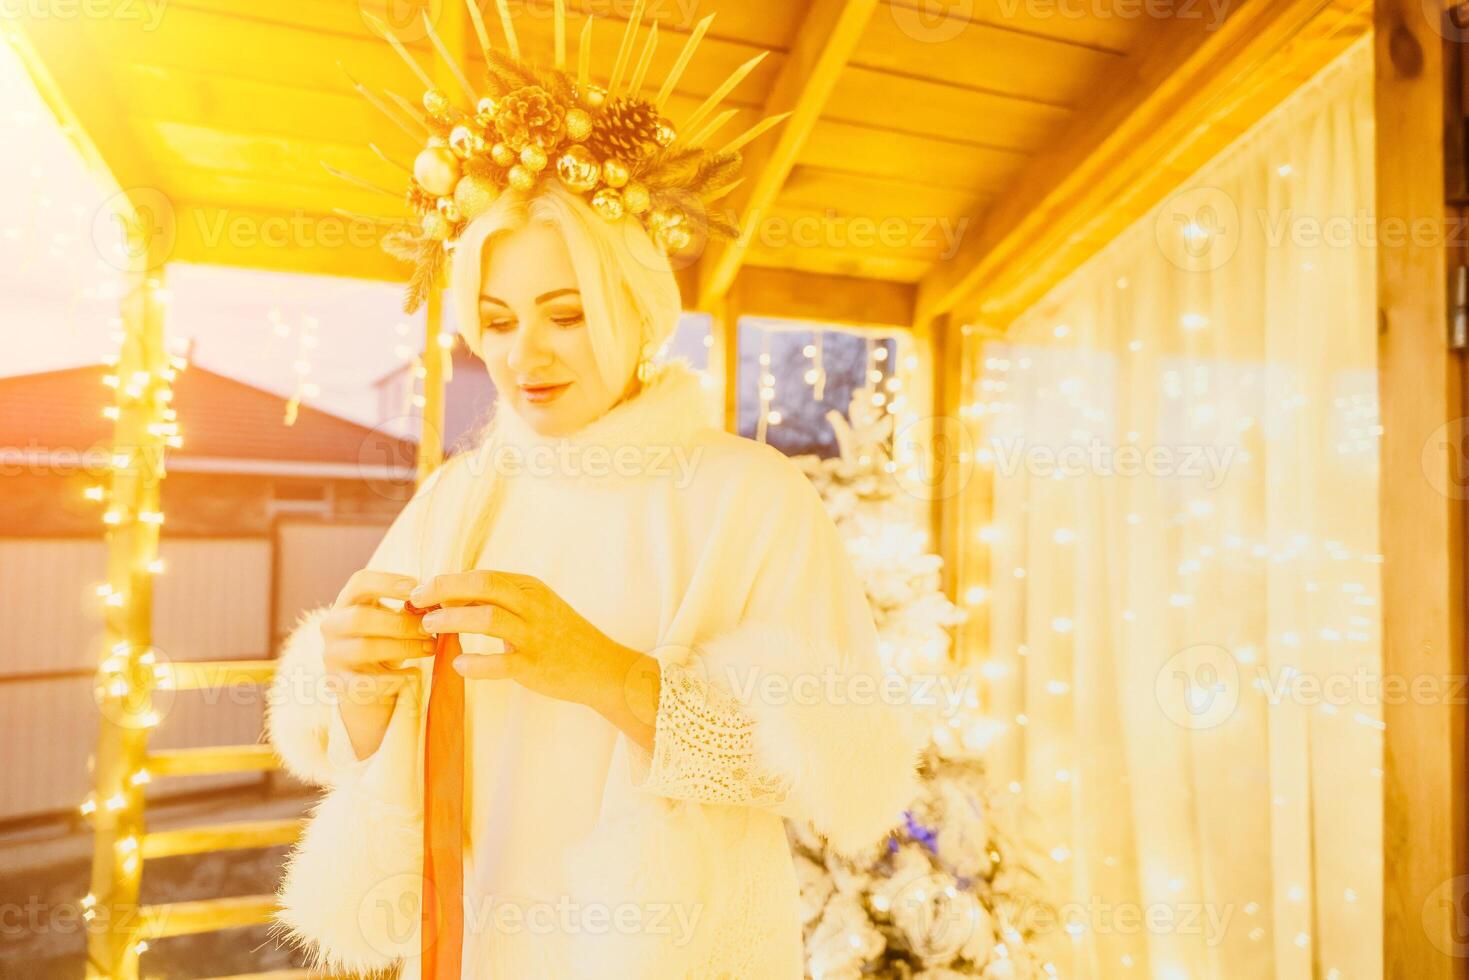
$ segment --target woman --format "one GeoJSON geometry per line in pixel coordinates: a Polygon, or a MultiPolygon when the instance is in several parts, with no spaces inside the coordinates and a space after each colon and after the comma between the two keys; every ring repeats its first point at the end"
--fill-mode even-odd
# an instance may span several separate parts
{"type": "Polygon", "coordinates": [[[875,627],[861,587],[816,490],[777,450],[712,428],[699,376],[681,360],[652,368],[646,359],[672,331],[680,311],[676,279],[635,222],[607,222],[577,195],[553,185],[529,196],[508,192],[469,225],[454,251],[451,287],[460,330],[499,390],[495,413],[476,447],[449,460],[424,482],[332,607],[308,614],[287,639],[269,704],[268,735],[293,773],[328,788],[288,864],[278,928],[325,969],[418,974],[424,707],[432,676],[433,633],[459,633],[465,654],[454,664],[467,680],[464,977],[801,978],[800,898],[782,818],[805,820],[849,853],[879,845],[915,794],[916,742],[879,660],[875,627]],[[419,619],[402,604],[442,607],[419,619]]]}

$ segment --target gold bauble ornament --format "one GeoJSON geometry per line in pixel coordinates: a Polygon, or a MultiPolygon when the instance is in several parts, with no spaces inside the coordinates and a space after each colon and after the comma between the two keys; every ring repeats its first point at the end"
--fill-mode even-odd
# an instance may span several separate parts
{"type": "Polygon", "coordinates": [[[528,145],[520,151],[520,161],[526,168],[538,173],[546,167],[548,160],[546,152],[537,145],[528,145]]]}
{"type": "Polygon", "coordinates": [[[593,120],[591,113],[581,107],[575,107],[567,111],[565,118],[565,123],[568,137],[575,142],[583,142],[592,132],[593,120]]]}
{"type": "Polygon", "coordinates": [[[460,176],[459,162],[453,152],[444,147],[429,147],[419,153],[415,159],[413,168],[414,176],[419,184],[429,195],[437,197],[451,195],[460,176]]]}
{"type": "Polygon", "coordinates": [[[584,146],[574,145],[566,150],[557,160],[557,172],[560,178],[567,187],[579,193],[584,193],[595,187],[599,179],[600,169],[594,156],[584,146]]]}
{"type": "Polygon", "coordinates": [[[594,209],[606,219],[615,221],[623,217],[625,212],[625,204],[619,191],[609,187],[602,187],[597,190],[593,196],[591,202],[594,209]]]}
{"type": "Polygon", "coordinates": [[[604,88],[589,85],[583,94],[583,100],[587,106],[594,109],[599,108],[605,103],[607,96],[607,92],[604,88]]]}
{"type": "Polygon", "coordinates": [[[627,207],[633,214],[640,215],[647,213],[651,207],[650,192],[646,185],[634,182],[627,185],[622,191],[623,200],[627,207]]]}
{"type": "Polygon", "coordinates": [[[508,176],[510,185],[518,191],[527,192],[533,188],[536,182],[536,174],[521,164],[516,164],[509,169],[508,176]]]}
{"type": "Polygon", "coordinates": [[[450,103],[446,96],[438,90],[431,89],[426,91],[422,99],[424,107],[430,116],[439,119],[445,118],[451,109],[450,103]]]}
{"type": "Polygon", "coordinates": [[[685,228],[677,227],[659,229],[654,233],[661,247],[667,252],[671,253],[679,251],[689,245],[692,239],[691,233],[685,228]]]}
{"type": "Polygon", "coordinates": [[[669,228],[683,221],[680,213],[663,208],[659,208],[651,213],[648,220],[650,225],[656,229],[664,229],[669,228]]]}
{"type": "Polygon", "coordinates": [[[454,126],[449,135],[449,145],[452,150],[460,159],[464,159],[471,155],[475,138],[473,131],[467,126],[461,124],[454,126]]]}
{"type": "Polygon", "coordinates": [[[626,164],[616,159],[607,159],[602,166],[602,177],[605,183],[614,188],[620,188],[626,185],[631,176],[626,164]]]}
{"type": "Polygon", "coordinates": [[[438,210],[426,212],[422,219],[422,228],[425,235],[430,238],[438,240],[445,240],[451,232],[452,226],[449,220],[438,210]]]}
{"type": "Polygon", "coordinates": [[[507,145],[498,141],[491,148],[491,156],[495,163],[502,167],[509,167],[515,163],[517,158],[515,152],[507,145]]]}
{"type": "Polygon", "coordinates": [[[460,179],[455,188],[453,197],[455,205],[466,220],[471,220],[486,211],[499,196],[499,188],[489,179],[473,175],[466,175],[460,179]]]}
{"type": "Polygon", "coordinates": [[[667,148],[677,139],[677,131],[671,124],[666,122],[660,122],[655,131],[655,140],[660,147],[667,148]]]}
{"type": "Polygon", "coordinates": [[[479,116],[493,117],[496,111],[498,104],[496,99],[487,96],[479,99],[476,106],[476,111],[479,116]]]}

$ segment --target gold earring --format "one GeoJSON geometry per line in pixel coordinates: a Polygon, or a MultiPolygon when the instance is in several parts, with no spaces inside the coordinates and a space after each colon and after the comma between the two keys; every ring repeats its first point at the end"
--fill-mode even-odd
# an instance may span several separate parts
{"type": "Polygon", "coordinates": [[[640,384],[647,384],[651,379],[653,371],[652,350],[652,343],[644,343],[641,350],[640,359],[637,365],[637,377],[640,384]]]}

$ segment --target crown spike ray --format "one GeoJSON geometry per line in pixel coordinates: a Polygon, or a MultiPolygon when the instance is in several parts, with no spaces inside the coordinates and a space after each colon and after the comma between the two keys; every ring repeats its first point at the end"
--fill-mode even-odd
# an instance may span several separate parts
{"type": "Polygon", "coordinates": [[[425,30],[429,39],[439,56],[453,75],[465,96],[468,104],[471,108],[475,105],[477,98],[475,91],[454,57],[448,50],[435,30],[426,11],[421,13],[425,30]]]}
{"type": "Polygon", "coordinates": [[[620,44],[607,90],[609,98],[616,97],[619,93],[623,77],[637,31],[640,25],[645,7],[646,0],[635,0],[634,8],[625,28],[620,44]]]}
{"type": "Polygon", "coordinates": [[[690,35],[654,101],[655,108],[661,111],[682,75],[698,46],[714,19],[715,13],[710,13],[700,21],[690,35]]]}
{"type": "MultiPolygon", "coordinates": [[[[521,57],[519,42],[510,13],[507,0],[495,0],[510,57],[518,61],[521,57]]],[[[478,0],[471,0],[472,3],[478,0]]]]}
{"type": "Polygon", "coordinates": [[[683,124],[681,129],[688,130],[697,127],[705,118],[729,93],[737,85],[762,61],[768,56],[769,51],[763,51],[739,67],[699,106],[683,124]]]}
{"type": "Polygon", "coordinates": [[[685,143],[690,146],[701,146],[732,119],[737,113],[737,109],[732,108],[721,111],[704,125],[695,133],[685,139],[685,143]]]}
{"type": "Polygon", "coordinates": [[[590,81],[591,36],[593,17],[589,14],[583,23],[579,38],[577,83],[578,87],[585,89],[590,81]]]}
{"type": "Polygon", "coordinates": [[[336,178],[363,189],[382,194],[396,200],[401,199],[401,194],[375,184],[365,179],[334,167],[325,161],[320,161],[322,166],[327,173],[336,178]]]}
{"type": "Polygon", "coordinates": [[[357,80],[338,61],[338,66],[349,80],[355,91],[413,140],[420,141],[427,135],[428,131],[416,117],[409,115],[410,122],[419,124],[420,128],[416,130],[378,97],[357,80]]]}
{"type": "Polygon", "coordinates": [[[372,153],[385,163],[407,174],[411,174],[410,168],[394,160],[385,153],[376,143],[370,142],[368,145],[372,153]]]}
{"type": "Polygon", "coordinates": [[[564,71],[566,66],[566,19],[565,0],[554,0],[554,26],[555,66],[557,70],[564,71]]]}
{"type": "Polygon", "coordinates": [[[482,58],[487,62],[490,45],[489,39],[478,4],[478,0],[464,0],[467,13],[479,43],[482,58]]]}
{"type": "Polygon", "coordinates": [[[643,88],[652,57],[656,49],[659,36],[659,26],[656,19],[652,24],[641,55],[629,85],[629,95],[636,98],[643,88]]]}
{"type": "Polygon", "coordinates": [[[432,80],[402,44],[398,38],[384,22],[370,14],[364,12],[363,17],[367,20],[368,24],[383,35],[393,49],[415,74],[427,91],[437,88],[432,80]]]}
{"type": "Polygon", "coordinates": [[[406,113],[421,126],[422,126],[427,134],[431,130],[422,112],[404,97],[390,90],[385,90],[384,94],[402,111],[406,113]]]}
{"type": "Polygon", "coordinates": [[[788,111],[783,113],[765,118],[728,143],[718,151],[721,155],[738,151],[744,146],[789,117],[792,113],[788,111]]]}

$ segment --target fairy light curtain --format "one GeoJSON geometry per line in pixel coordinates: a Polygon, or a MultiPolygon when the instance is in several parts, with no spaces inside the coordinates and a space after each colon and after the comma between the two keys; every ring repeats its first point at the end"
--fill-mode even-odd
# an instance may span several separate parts
{"type": "Polygon", "coordinates": [[[1237,978],[1380,977],[1382,847],[1377,423],[1375,389],[1375,265],[1367,226],[1374,196],[1370,38],[1339,59],[1014,324],[1002,342],[974,342],[966,355],[979,460],[993,474],[990,520],[966,531],[989,575],[988,675],[996,713],[1009,723],[996,745],[997,778],[1024,797],[1040,868],[1061,918],[1041,923],[1063,977],[1237,978]]]}

